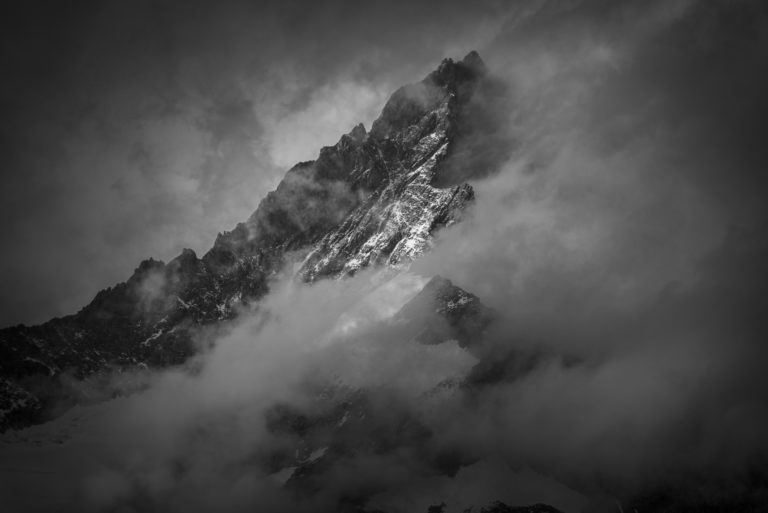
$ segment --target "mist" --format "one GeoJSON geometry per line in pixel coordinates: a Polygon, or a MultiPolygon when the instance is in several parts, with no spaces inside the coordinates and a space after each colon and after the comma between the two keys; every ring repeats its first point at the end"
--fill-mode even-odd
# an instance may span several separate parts
{"type": "MultiPolygon", "coordinates": [[[[24,436],[45,448],[37,453],[21,442],[5,445],[4,466],[50,470],[44,475],[13,474],[3,491],[19,511],[66,509],[75,504],[83,511],[335,511],[341,498],[364,498],[366,510],[420,511],[444,501],[449,512],[502,500],[513,506],[544,502],[566,511],[643,511],[659,504],[680,510],[701,503],[714,510],[737,507],[754,510],[768,504],[768,383],[765,373],[768,302],[762,281],[768,273],[765,150],[760,131],[766,117],[768,46],[765,9],[757,2],[545,3],[513,9],[494,24],[484,19],[468,35],[503,89],[505,107],[493,121],[495,137],[509,146],[489,156],[484,140],[467,139],[451,161],[451,179],[469,178],[477,199],[461,221],[439,232],[432,248],[403,272],[370,270],[345,279],[301,284],[287,271],[271,283],[271,292],[256,308],[244,310],[235,321],[198,335],[202,352],[185,367],[139,374],[143,390],[93,406],[76,407],[51,425],[35,427],[24,436]],[[270,420],[286,411],[321,417],[339,401],[356,401],[355,390],[364,392],[368,426],[393,439],[393,451],[333,455],[331,471],[308,479],[316,493],[307,496],[286,485],[285,454],[306,450],[305,462],[339,441],[321,435],[308,446],[270,420]],[[498,314],[481,347],[469,352],[454,341],[422,346],[392,317],[438,273],[477,296],[498,314]],[[479,364],[502,367],[501,380],[474,388],[458,386],[479,364]],[[37,505],[34,489],[41,481],[50,492],[49,504],[37,505]]],[[[306,158],[303,148],[320,143],[325,127],[371,119],[391,89],[388,81],[364,87],[353,81],[338,87],[323,85],[309,93],[308,108],[288,114],[265,139],[272,166],[306,158]],[[313,129],[289,140],[307,122],[313,129]]],[[[357,444],[359,433],[349,431],[344,441],[357,444]]]]}
{"type": "Polygon", "coordinates": [[[563,17],[552,32],[527,33],[515,50],[505,52],[506,74],[517,95],[512,131],[521,146],[497,176],[473,184],[478,198],[470,219],[439,234],[437,246],[412,268],[419,273],[440,273],[476,294],[505,315],[493,338],[495,359],[532,351],[541,355],[526,373],[510,373],[506,383],[490,387],[470,411],[455,411],[445,437],[471,453],[487,456],[504,454],[507,462],[530,465],[579,489],[608,491],[621,499],[633,497],[639,511],[665,493],[673,508],[684,508],[698,500],[714,509],[765,505],[767,388],[759,362],[766,362],[765,300],[761,277],[765,275],[764,148],[753,138],[765,113],[765,101],[755,88],[765,84],[765,39],[756,28],[766,19],[753,4],[730,5],[677,2],[642,11],[627,4],[611,22],[596,27],[583,18],[563,17]]]}

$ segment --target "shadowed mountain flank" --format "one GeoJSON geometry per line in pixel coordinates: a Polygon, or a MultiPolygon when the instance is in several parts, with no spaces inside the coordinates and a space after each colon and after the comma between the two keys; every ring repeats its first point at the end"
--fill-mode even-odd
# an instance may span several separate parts
{"type": "MultiPolygon", "coordinates": [[[[289,170],[276,189],[268,194],[250,217],[230,231],[219,234],[212,247],[202,258],[189,249],[167,263],[151,259],[143,261],[127,281],[101,291],[80,312],[35,326],[16,326],[0,330],[0,429],[41,421],[54,414],[53,406],[81,401],[80,393],[61,386],[61,375],[78,379],[128,368],[159,367],[181,364],[197,351],[193,335],[201,328],[235,318],[239,310],[256,304],[269,290],[271,280],[297,261],[296,277],[308,283],[321,278],[349,276],[368,266],[402,267],[430,248],[435,231],[459,221],[466,206],[474,200],[473,188],[464,181],[492,170],[486,144],[496,144],[476,128],[493,124],[489,100],[502,91],[475,51],[460,61],[446,60],[420,82],[399,88],[391,97],[369,131],[359,124],[332,146],[322,148],[316,160],[299,163],[289,170]]],[[[461,341],[469,336],[459,328],[461,341]]]]}

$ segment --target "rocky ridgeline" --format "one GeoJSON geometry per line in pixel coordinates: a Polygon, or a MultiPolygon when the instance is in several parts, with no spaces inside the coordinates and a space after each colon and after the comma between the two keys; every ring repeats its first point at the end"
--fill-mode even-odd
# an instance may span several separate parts
{"type": "MultiPolygon", "coordinates": [[[[458,62],[447,59],[421,82],[400,88],[393,94],[369,132],[359,124],[332,146],[323,148],[316,160],[297,164],[263,200],[249,219],[217,237],[212,249],[200,258],[189,249],[168,263],[145,259],[127,281],[102,291],[78,313],[36,326],[17,326],[0,331],[0,430],[43,421],[83,399],[83,387],[70,385],[130,368],[160,368],[182,363],[196,351],[192,334],[235,318],[244,306],[256,304],[268,291],[275,276],[293,267],[296,279],[306,282],[350,276],[367,267],[403,268],[430,248],[435,232],[458,221],[475,196],[467,179],[489,173],[502,156],[497,122],[489,108],[499,109],[498,84],[488,76],[479,56],[474,51],[458,62]]],[[[473,456],[431,445],[435,434],[409,405],[403,404],[386,387],[356,388],[336,378],[309,384],[307,395],[314,398],[310,409],[276,403],[266,412],[265,425],[275,443],[253,463],[295,496],[311,501],[328,490],[328,484],[356,458],[371,460],[404,451],[421,457],[424,473],[453,476],[461,467],[476,462],[473,456]]],[[[437,275],[391,318],[381,322],[387,348],[394,337],[406,343],[433,345],[452,341],[474,354],[478,362],[466,376],[450,377],[423,394],[424,404],[460,389],[479,389],[488,377],[505,379],[484,356],[484,337],[497,316],[479,298],[437,275]]],[[[336,500],[336,511],[371,513],[365,506],[375,489],[351,484],[336,500]]],[[[477,510],[483,513],[559,513],[555,508],[540,504],[515,508],[496,502],[477,510]]],[[[434,504],[427,513],[442,513],[447,504],[434,504]]]]}
{"type": "Polygon", "coordinates": [[[78,313],[34,326],[16,326],[0,330],[0,430],[12,426],[22,426],[49,418],[52,406],[79,400],[77,393],[62,386],[61,375],[77,379],[132,367],[161,367],[183,363],[196,349],[191,335],[200,327],[234,318],[242,305],[253,304],[267,293],[271,279],[290,262],[303,259],[296,277],[309,282],[326,277],[348,276],[363,268],[380,265],[403,266],[428,249],[435,231],[458,220],[467,204],[473,200],[473,190],[464,180],[488,171],[489,146],[496,132],[485,104],[499,89],[474,51],[458,62],[447,59],[421,82],[402,87],[393,94],[369,132],[360,124],[333,146],[323,148],[316,160],[297,164],[263,200],[249,219],[217,237],[212,249],[200,258],[189,249],[166,264],[152,259],[143,261],[127,281],[102,291],[78,313]]]}

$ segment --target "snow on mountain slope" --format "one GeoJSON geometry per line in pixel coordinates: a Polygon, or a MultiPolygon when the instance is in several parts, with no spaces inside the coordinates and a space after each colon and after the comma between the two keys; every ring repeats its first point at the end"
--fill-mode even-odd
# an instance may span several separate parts
{"type": "Polygon", "coordinates": [[[454,153],[458,147],[465,165],[467,148],[472,146],[466,126],[469,111],[483,108],[477,93],[493,83],[475,51],[460,61],[445,60],[421,82],[403,87],[393,94],[369,132],[360,124],[335,145],[323,148],[316,160],[300,163],[290,169],[278,187],[263,199],[251,217],[230,231],[219,235],[210,251],[200,258],[190,249],[166,264],[152,259],[144,261],[127,281],[99,292],[92,302],[75,314],[30,327],[21,325],[0,330],[0,373],[3,402],[0,406],[0,429],[41,421],[51,415],[53,405],[73,404],[84,400],[77,388],[62,386],[61,376],[67,375],[77,380],[122,369],[141,367],[162,367],[182,363],[197,350],[194,335],[201,326],[217,324],[236,317],[239,309],[254,304],[268,292],[270,281],[296,258],[303,259],[296,276],[306,281],[350,275],[369,266],[389,265],[400,269],[429,248],[435,231],[460,219],[462,211],[473,199],[473,188],[456,177],[471,176],[477,170],[472,166],[457,175],[454,153]]]}

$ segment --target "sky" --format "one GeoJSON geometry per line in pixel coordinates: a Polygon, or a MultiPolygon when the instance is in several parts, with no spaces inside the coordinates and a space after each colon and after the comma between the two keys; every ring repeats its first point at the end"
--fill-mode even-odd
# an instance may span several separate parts
{"type": "MultiPolygon", "coordinates": [[[[333,375],[365,388],[389,387],[403,408],[414,408],[436,435],[428,447],[448,447],[476,461],[452,478],[418,474],[415,455],[405,449],[400,460],[357,461],[327,482],[329,495],[360,475],[384,485],[370,506],[423,511],[433,498],[452,498],[450,512],[492,496],[517,504],[545,499],[567,511],[616,511],[614,498],[667,488],[744,497],[766,492],[768,402],[766,377],[768,213],[765,203],[767,151],[762,129],[768,114],[768,13],[760,1],[607,1],[478,2],[170,3],[28,4],[4,19],[2,97],[2,295],[3,323],[34,322],[75,310],[100,288],[126,278],[143,257],[171,258],[185,246],[203,254],[217,233],[246,218],[291,164],[310,158],[360,121],[368,127],[394,89],[422,78],[445,57],[460,58],[474,48],[510,90],[507,133],[515,147],[497,174],[473,181],[476,201],[462,221],[436,235],[435,247],[397,280],[372,291],[366,275],[307,287],[280,281],[264,301],[265,313],[243,317],[205,358],[200,372],[158,371],[147,391],[104,404],[104,410],[76,410],[67,421],[91,417],[70,444],[36,453],[68,472],[71,482],[52,478],[48,486],[77,490],[85,511],[160,505],[170,510],[210,509],[206,499],[235,511],[271,500],[274,511],[292,508],[242,454],[273,442],[254,422],[277,399],[304,405],[303,377],[333,375]],[[546,355],[519,379],[490,386],[471,406],[450,398],[424,407],[418,394],[474,364],[467,353],[448,343],[430,347],[406,344],[378,324],[438,272],[476,295],[501,315],[489,341],[498,354],[531,349],[546,355]],[[339,338],[337,320],[362,318],[357,329],[339,338]]],[[[5,453],[31,463],[29,448],[7,445],[5,453]]]]}
{"type": "Polygon", "coordinates": [[[360,121],[369,126],[395,88],[420,79],[446,56],[460,57],[492,37],[506,9],[499,3],[479,3],[470,11],[456,6],[403,2],[228,2],[110,1],[58,3],[42,1],[7,6],[2,23],[0,110],[5,121],[0,132],[0,203],[2,226],[0,325],[41,322],[51,317],[75,312],[103,288],[127,279],[142,259],[152,257],[168,261],[188,246],[201,255],[210,248],[217,234],[246,219],[292,164],[315,158],[321,146],[330,145],[360,121]]]}
{"type": "Polygon", "coordinates": [[[314,158],[321,146],[332,144],[359,121],[369,126],[390,94],[401,85],[419,80],[445,57],[459,58],[475,48],[498,74],[506,75],[520,91],[546,83],[551,96],[538,98],[550,113],[565,95],[573,101],[592,101],[581,122],[592,124],[606,151],[643,136],[656,138],[656,151],[671,151],[677,144],[696,152],[677,152],[701,167],[697,179],[734,212],[748,219],[760,190],[764,153],[759,134],[766,103],[761,94],[765,78],[764,14],[757,2],[675,2],[658,3],[579,1],[504,2],[500,1],[458,2],[176,2],[171,1],[27,2],[8,7],[4,15],[0,56],[5,78],[0,86],[0,108],[5,122],[0,130],[1,257],[0,325],[35,323],[79,310],[98,290],[127,279],[141,260],[151,257],[168,261],[187,246],[202,255],[218,234],[246,218],[292,164],[314,158]],[[606,91],[597,98],[587,99],[599,87],[606,91]]]}

